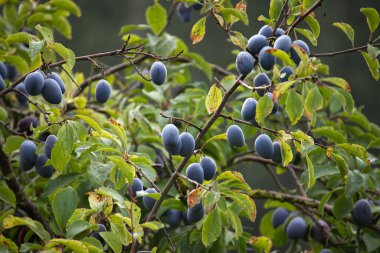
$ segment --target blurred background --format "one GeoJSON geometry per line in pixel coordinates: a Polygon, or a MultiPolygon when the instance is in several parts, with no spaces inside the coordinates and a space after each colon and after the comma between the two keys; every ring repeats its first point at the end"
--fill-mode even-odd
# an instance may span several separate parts
{"type": "MultiPolygon", "coordinates": [[[[82,10],[82,18],[71,18],[73,30],[73,39],[70,41],[60,38],[65,45],[74,50],[76,54],[81,55],[117,49],[121,47],[122,42],[118,34],[121,26],[129,24],[136,24],[145,23],[145,10],[154,0],[112,0],[102,1],[76,0],[82,10]]],[[[369,32],[365,16],[359,11],[361,7],[373,7],[380,10],[380,0],[374,0],[326,0],[316,13],[321,26],[321,31],[317,48],[308,43],[313,53],[331,52],[351,48],[351,43],[343,32],[337,28],[332,26],[333,22],[343,22],[351,24],[355,31],[355,46],[365,45],[368,40],[369,32]]],[[[331,76],[338,76],[344,78],[350,83],[353,95],[357,106],[363,106],[365,115],[372,121],[380,125],[380,81],[376,82],[372,77],[367,65],[360,53],[355,53],[323,58],[324,62],[329,64],[331,76]]],[[[194,16],[189,23],[184,23],[175,14],[168,30],[171,34],[181,37],[187,44],[190,50],[202,54],[206,60],[224,67],[235,61],[235,56],[230,52],[237,48],[227,41],[226,33],[216,25],[212,19],[208,19],[205,39],[200,44],[192,45],[189,37],[192,26],[199,18],[197,12],[193,12],[194,16]]],[[[268,16],[269,0],[248,0],[248,12],[250,20],[250,26],[239,25],[234,29],[241,32],[248,38],[257,32],[264,23],[257,21],[257,17],[262,14],[268,16]]],[[[253,188],[276,189],[268,172],[259,164],[244,164],[239,168],[230,169],[239,169],[253,188]]],[[[280,176],[285,186],[291,186],[292,179],[287,174],[280,176]]],[[[262,216],[262,201],[257,201],[258,207],[258,219],[262,216]]],[[[108,64],[114,64],[121,59],[110,58],[106,60],[108,64]]],[[[252,233],[257,234],[259,222],[255,222],[252,233]]],[[[160,1],[168,10],[171,1],[160,1]]],[[[204,79],[201,74],[193,78],[204,79]]],[[[379,34],[374,35],[375,39],[379,34]]]]}

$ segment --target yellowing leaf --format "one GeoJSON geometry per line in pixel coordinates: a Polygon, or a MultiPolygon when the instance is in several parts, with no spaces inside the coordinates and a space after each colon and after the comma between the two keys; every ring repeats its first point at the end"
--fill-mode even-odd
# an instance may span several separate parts
{"type": "Polygon", "coordinates": [[[203,40],[206,30],[206,17],[204,17],[202,18],[196,22],[192,28],[192,30],[190,36],[193,43],[194,44],[195,44],[203,40]]]}
{"type": "Polygon", "coordinates": [[[205,102],[206,108],[209,114],[214,113],[217,109],[221,102],[223,98],[221,90],[215,85],[214,83],[210,89],[205,102]]]}

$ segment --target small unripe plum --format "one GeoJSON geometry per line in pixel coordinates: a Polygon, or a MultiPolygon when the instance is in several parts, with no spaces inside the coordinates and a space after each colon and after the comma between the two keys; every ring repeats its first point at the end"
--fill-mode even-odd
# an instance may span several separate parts
{"type": "Polygon", "coordinates": [[[25,79],[24,83],[26,91],[31,95],[34,96],[41,94],[42,90],[44,87],[44,81],[45,79],[43,75],[40,71],[35,71],[35,72],[28,74],[25,79]]]}
{"type": "Polygon", "coordinates": [[[20,149],[20,163],[21,169],[25,171],[29,170],[33,167],[35,163],[37,158],[36,151],[37,148],[33,141],[27,140],[26,140],[21,144],[20,149]]]}
{"type": "Polygon", "coordinates": [[[6,65],[2,62],[0,62],[0,74],[3,79],[7,79],[8,76],[7,69],[6,65]]]}
{"type": "Polygon", "coordinates": [[[291,38],[287,35],[283,35],[279,37],[278,37],[275,42],[273,48],[281,50],[287,53],[289,53],[291,49],[292,43],[292,42],[291,38]]]}
{"type": "Polygon", "coordinates": [[[12,81],[13,80],[14,80],[17,75],[17,71],[16,67],[8,64],[6,64],[7,72],[7,78],[12,81]]]}
{"type": "Polygon", "coordinates": [[[272,224],[274,228],[276,228],[283,224],[285,224],[284,223],[288,217],[289,216],[289,212],[284,208],[283,207],[279,207],[273,212],[272,217],[272,224]]]}
{"type": "Polygon", "coordinates": [[[195,146],[195,142],[194,138],[190,133],[186,132],[180,134],[181,147],[179,152],[179,156],[180,155],[184,157],[191,155],[193,153],[195,146]]]}
{"type": "Polygon", "coordinates": [[[277,28],[275,32],[275,37],[277,38],[285,34],[285,31],[281,28],[277,28]]]}
{"type": "Polygon", "coordinates": [[[280,70],[280,80],[281,82],[285,82],[288,81],[290,76],[295,74],[294,73],[294,72],[292,68],[288,66],[285,67],[280,70]]]}
{"type": "Polygon", "coordinates": [[[258,34],[262,35],[268,38],[271,37],[272,37],[273,31],[272,27],[269,26],[269,25],[265,25],[259,30],[258,34]]]}
{"type": "Polygon", "coordinates": [[[357,225],[362,226],[367,226],[371,224],[372,220],[371,207],[369,202],[365,199],[361,199],[356,202],[354,206],[351,214],[354,221],[357,225]]]}
{"type": "Polygon", "coordinates": [[[290,222],[287,227],[286,232],[289,238],[295,240],[304,238],[307,232],[307,224],[303,218],[298,216],[298,217],[293,218],[290,222]]]}
{"type": "Polygon", "coordinates": [[[52,104],[59,104],[62,100],[62,93],[61,89],[59,85],[55,80],[51,78],[47,78],[44,82],[44,86],[42,90],[42,97],[48,102],[52,104]]]}
{"type": "Polygon", "coordinates": [[[227,136],[227,140],[232,146],[239,147],[243,147],[245,144],[245,139],[244,134],[242,130],[239,126],[235,125],[231,125],[227,130],[226,134],[227,136]]]}
{"type": "Polygon", "coordinates": [[[204,173],[204,179],[206,180],[210,180],[215,177],[217,167],[215,161],[209,157],[204,157],[200,160],[200,164],[203,169],[204,173]]]}
{"type": "MultiPolygon", "coordinates": [[[[131,188],[134,199],[137,196],[137,192],[143,190],[143,185],[142,181],[138,178],[134,178],[133,181],[132,186],[131,188]]],[[[130,194],[130,185],[128,184],[127,186],[128,190],[128,194],[130,194]]]]}
{"type": "Polygon", "coordinates": [[[271,50],[273,48],[269,46],[268,46],[261,48],[259,55],[259,62],[261,66],[263,69],[268,71],[272,69],[276,62],[276,58],[275,56],[271,54],[266,52],[267,50],[271,50]]]}
{"type": "Polygon", "coordinates": [[[35,165],[37,172],[40,176],[45,178],[49,178],[53,175],[55,170],[54,169],[52,165],[48,165],[48,166],[45,165],[48,160],[48,157],[44,154],[43,154],[37,158],[35,165]]]}
{"type": "Polygon", "coordinates": [[[46,139],[44,146],[44,151],[46,156],[50,159],[51,157],[51,153],[54,146],[54,145],[58,139],[55,135],[49,135],[46,139]]]}
{"type": "Polygon", "coordinates": [[[326,239],[325,233],[328,233],[330,229],[328,225],[325,221],[321,220],[318,221],[319,225],[315,223],[312,226],[311,231],[311,235],[317,242],[321,243],[321,244],[325,242],[327,238],[326,239]]]}
{"type": "Polygon", "coordinates": [[[253,36],[248,40],[247,47],[247,51],[253,55],[259,54],[260,50],[264,47],[269,45],[267,39],[268,38],[263,35],[258,34],[253,36]]]}
{"type": "Polygon", "coordinates": [[[163,129],[161,135],[163,143],[165,148],[170,154],[175,155],[179,154],[182,145],[181,142],[178,129],[174,124],[167,124],[163,129]]]}
{"type": "Polygon", "coordinates": [[[31,129],[31,127],[36,128],[39,124],[38,118],[37,118],[33,116],[28,116],[18,121],[17,127],[18,131],[22,133],[27,133],[25,134],[29,135],[33,134],[33,131],[31,129]]]}
{"type": "Polygon", "coordinates": [[[176,11],[178,17],[184,22],[188,22],[190,21],[192,16],[191,14],[191,10],[192,10],[191,6],[187,7],[184,2],[180,2],[177,6],[176,11]]]}
{"type": "Polygon", "coordinates": [[[273,157],[274,151],[273,145],[271,140],[269,136],[265,134],[261,134],[256,138],[254,146],[257,153],[262,157],[266,159],[270,159],[273,157]]]}
{"type": "Polygon", "coordinates": [[[319,252],[322,253],[330,253],[332,252],[328,249],[323,249],[319,252]]]}
{"type": "Polygon", "coordinates": [[[273,108],[271,113],[274,114],[278,111],[278,102],[273,101],[273,94],[271,92],[267,92],[269,93],[264,94],[270,97],[273,102],[273,108]]]}
{"type": "Polygon", "coordinates": [[[169,209],[167,212],[167,221],[170,226],[174,227],[179,225],[181,220],[182,214],[182,212],[178,210],[174,209],[169,209]]]}
{"type": "Polygon", "coordinates": [[[16,89],[26,95],[26,96],[26,97],[18,93],[17,91],[16,96],[16,97],[20,104],[21,105],[24,107],[28,107],[28,99],[26,98],[27,96],[28,97],[28,94],[25,88],[25,86],[23,82],[22,82],[16,86],[16,89]]]}
{"type": "Polygon", "coordinates": [[[273,149],[274,151],[272,159],[275,162],[281,164],[282,162],[282,160],[281,147],[279,142],[273,142],[273,149]]]}
{"type": "MultiPolygon", "coordinates": [[[[253,83],[254,81],[254,86],[257,87],[263,86],[267,86],[271,84],[271,82],[268,76],[264,73],[261,73],[255,76],[253,83]]],[[[256,92],[261,96],[263,96],[265,94],[265,90],[264,89],[260,89],[256,92]]]]}
{"type": "Polygon", "coordinates": [[[294,47],[298,46],[301,50],[309,56],[310,54],[310,50],[308,46],[304,41],[300,40],[297,40],[293,42],[292,45],[291,52],[290,50],[292,60],[297,64],[299,64],[301,60],[295,49],[292,47],[294,47]]]}
{"type": "Polygon", "coordinates": [[[252,55],[249,53],[245,51],[243,51],[239,53],[236,58],[236,67],[238,71],[241,75],[247,75],[251,72],[254,67],[254,63],[255,61],[252,55]]]}
{"type": "Polygon", "coordinates": [[[186,176],[190,179],[200,184],[202,184],[204,180],[204,172],[202,166],[198,163],[193,163],[189,165],[186,170],[186,176]]]}
{"type": "Polygon", "coordinates": [[[2,90],[6,88],[6,85],[4,79],[3,80],[2,76],[0,76],[0,90],[2,90]]]}
{"type": "MultiPolygon", "coordinates": [[[[156,201],[155,199],[148,196],[143,196],[143,204],[145,208],[149,211],[152,210],[153,206],[155,205],[156,201]]],[[[153,188],[149,188],[145,191],[148,193],[157,193],[157,191],[153,188]]]]}
{"type": "Polygon", "coordinates": [[[201,10],[203,6],[201,3],[197,3],[192,5],[193,9],[197,10],[201,10]]]}
{"type": "Polygon", "coordinates": [[[197,204],[191,208],[188,208],[187,215],[188,219],[190,223],[195,223],[199,221],[203,218],[205,213],[205,209],[202,203],[202,202],[197,204]]]}
{"type": "Polygon", "coordinates": [[[105,80],[103,79],[98,81],[95,91],[95,98],[97,101],[98,102],[102,104],[106,102],[109,98],[111,93],[111,87],[109,83],[105,80]]]}
{"type": "Polygon", "coordinates": [[[167,74],[167,70],[165,65],[161,62],[155,62],[151,67],[150,71],[150,75],[153,83],[157,85],[161,85],[165,82],[167,74]]]}
{"type": "Polygon", "coordinates": [[[47,75],[47,78],[50,78],[56,81],[60,87],[60,88],[62,92],[62,94],[64,94],[66,90],[65,86],[61,77],[56,72],[52,72],[47,75]]]}
{"type": "Polygon", "coordinates": [[[251,121],[251,120],[255,119],[256,109],[257,102],[256,99],[252,98],[247,98],[244,102],[241,111],[241,115],[243,119],[243,120],[247,121],[251,121]]]}

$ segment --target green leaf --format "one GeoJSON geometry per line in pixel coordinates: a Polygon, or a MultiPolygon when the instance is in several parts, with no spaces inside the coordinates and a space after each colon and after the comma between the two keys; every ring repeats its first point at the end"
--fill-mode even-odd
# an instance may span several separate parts
{"type": "Polygon", "coordinates": [[[255,118],[256,122],[261,125],[264,121],[267,116],[271,114],[274,104],[272,100],[269,96],[265,95],[259,99],[257,103],[256,109],[256,113],[255,118]]]}
{"type": "Polygon", "coordinates": [[[291,67],[294,66],[294,62],[292,61],[290,57],[287,53],[283,51],[278,49],[273,48],[265,51],[266,52],[271,54],[275,56],[281,60],[284,64],[284,65],[291,66],[291,67]]]}
{"type": "Polygon", "coordinates": [[[44,189],[44,191],[42,195],[43,197],[47,197],[56,190],[64,187],[71,183],[71,182],[81,175],[82,174],[76,173],[70,173],[66,174],[63,174],[49,181],[46,185],[44,189]]]}
{"type": "Polygon", "coordinates": [[[68,221],[77,206],[78,200],[78,196],[76,191],[71,187],[67,187],[56,192],[51,201],[52,209],[56,222],[59,228],[62,230],[65,228],[68,221]]]}
{"type": "Polygon", "coordinates": [[[35,58],[38,54],[39,55],[42,50],[42,49],[45,44],[45,40],[37,41],[33,40],[29,40],[29,48],[28,53],[31,59],[35,58]]]}
{"type": "Polygon", "coordinates": [[[352,197],[354,194],[358,192],[363,185],[364,183],[364,179],[362,175],[356,170],[352,171],[349,171],[348,174],[348,178],[346,182],[345,189],[345,196],[347,199],[352,197]]]}
{"type": "Polygon", "coordinates": [[[135,175],[135,167],[132,165],[126,162],[122,157],[118,156],[108,156],[107,158],[113,162],[125,175],[129,183],[131,184],[133,183],[133,179],[135,175]]]}
{"type": "Polygon", "coordinates": [[[314,46],[317,46],[317,41],[316,37],[313,32],[307,29],[299,28],[295,28],[295,31],[301,34],[307,38],[314,46]]]}
{"type": "Polygon", "coordinates": [[[122,243],[119,237],[113,232],[101,232],[99,233],[101,236],[105,241],[111,248],[115,253],[120,253],[122,249],[122,243]]]}
{"type": "Polygon", "coordinates": [[[336,130],[335,130],[331,127],[327,126],[323,126],[312,130],[313,133],[316,133],[324,137],[326,137],[336,142],[337,143],[343,143],[347,142],[347,138],[340,132],[336,130]]]}
{"type": "Polygon", "coordinates": [[[184,55],[194,60],[194,66],[199,69],[205,73],[209,81],[213,80],[212,79],[212,76],[213,74],[211,65],[204,59],[202,55],[195,53],[188,53],[184,55]]]}
{"type": "Polygon", "coordinates": [[[272,240],[269,238],[265,236],[257,236],[259,237],[254,236],[250,238],[248,242],[253,248],[257,250],[257,252],[270,253],[273,245],[272,244],[272,240]]]}
{"type": "Polygon", "coordinates": [[[373,33],[377,28],[379,24],[380,19],[379,14],[376,9],[372,8],[361,8],[360,11],[366,16],[368,25],[370,29],[371,33],[373,33]]]}
{"type": "Polygon", "coordinates": [[[333,153],[333,157],[335,160],[335,161],[339,168],[342,180],[344,183],[347,179],[347,175],[349,170],[347,162],[341,156],[337,154],[333,153]]]}
{"type": "Polygon", "coordinates": [[[323,108],[323,97],[317,87],[314,87],[312,90],[311,89],[307,95],[305,102],[305,108],[308,113],[313,114],[315,111],[320,110],[323,108]]]}
{"type": "Polygon", "coordinates": [[[130,31],[139,30],[144,30],[149,29],[149,26],[144,24],[134,24],[130,25],[126,25],[121,27],[119,34],[120,35],[128,34],[130,31]]]}
{"type": "Polygon", "coordinates": [[[341,219],[348,215],[352,209],[353,205],[352,200],[345,197],[345,195],[342,195],[336,199],[333,206],[333,213],[336,218],[340,220],[341,219]]]}
{"type": "Polygon", "coordinates": [[[51,160],[53,167],[57,170],[62,172],[70,161],[71,157],[71,153],[73,149],[74,145],[74,132],[70,124],[64,124],[59,130],[57,136],[58,139],[54,146],[53,145],[51,160]]]}
{"type": "Polygon", "coordinates": [[[42,25],[37,25],[35,28],[36,30],[40,32],[44,39],[48,44],[53,43],[54,41],[53,33],[52,32],[49,28],[41,26],[42,25]]]}
{"type": "Polygon", "coordinates": [[[293,159],[293,155],[292,148],[282,139],[280,139],[281,154],[282,158],[282,164],[283,166],[287,166],[293,159]]]}
{"type": "Polygon", "coordinates": [[[327,82],[337,86],[344,89],[345,90],[349,92],[351,90],[350,87],[350,86],[347,81],[342,78],[336,77],[326,77],[328,78],[323,78],[319,81],[326,82],[327,82]]]}
{"type": "Polygon", "coordinates": [[[243,230],[240,218],[238,216],[235,212],[230,209],[227,209],[227,213],[232,223],[234,228],[235,234],[236,239],[239,239],[243,232],[243,230]]]}
{"type": "Polygon", "coordinates": [[[190,36],[193,44],[195,44],[200,42],[203,40],[206,30],[206,16],[199,20],[193,25],[190,36]]]}
{"type": "Polygon", "coordinates": [[[122,195],[120,193],[113,189],[106,187],[99,187],[95,192],[102,195],[112,197],[112,199],[113,199],[122,204],[124,203],[124,199],[122,195]]]}
{"type": "Polygon", "coordinates": [[[338,147],[342,148],[351,154],[358,157],[359,158],[366,162],[368,161],[368,159],[369,155],[367,150],[362,146],[358,144],[348,143],[344,143],[340,144],[337,144],[336,147],[338,147]]]}
{"type": "Polygon", "coordinates": [[[75,60],[75,55],[73,51],[71,49],[67,48],[60,43],[55,42],[48,45],[51,48],[62,57],[62,59],[66,61],[66,63],[71,70],[74,67],[76,59],[75,60]]]}
{"type": "Polygon", "coordinates": [[[145,16],[148,24],[155,35],[158,35],[164,29],[167,24],[167,13],[166,11],[158,1],[155,1],[155,3],[147,8],[145,16]]]}
{"type": "Polygon", "coordinates": [[[314,171],[314,167],[312,162],[308,155],[305,156],[308,168],[309,176],[308,184],[308,188],[311,188],[315,183],[314,171]]]}
{"type": "Polygon", "coordinates": [[[66,236],[69,238],[73,238],[77,235],[89,229],[90,229],[91,226],[89,222],[82,220],[78,220],[70,224],[70,225],[67,229],[66,236]]]}
{"type": "Polygon", "coordinates": [[[208,93],[205,101],[205,105],[207,110],[209,114],[216,112],[216,111],[220,104],[223,99],[222,91],[215,85],[217,84],[213,84],[210,89],[208,93]]]}
{"type": "Polygon", "coordinates": [[[0,186],[0,200],[1,200],[5,203],[10,204],[12,207],[16,207],[16,197],[12,190],[5,186],[0,186]]]}
{"type": "Polygon", "coordinates": [[[81,15],[81,11],[79,7],[73,1],[69,0],[52,0],[47,3],[48,4],[57,7],[62,10],[65,10],[78,17],[82,16],[81,15]]]}
{"type": "Polygon", "coordinates": [[[269,15],[271,19],[277,19],[281,13],[281,11],[283,7],[283,1],[281,0],[271,0],[270,3],[269,11],[269,15]]]}
{"type": "Polygon", "coordinates": [[[30,39],[34,37],[34,38],[36,37],[28,33],[24,32],[18,32],[16,33],[10,34],[6,39],[7,42],[10,43],[28,43],[30,39]]]}
{"type": "Polygon", "coordinates": [[[320,32],[320,26],[318,21],[313,17],[309,15],[309,16],[306,17],[305,20],[308,24],[311,29],[312,33],[313,33],[315,38],[318,39],[320,32]]]}
{"type": "Polygon", "coordinates": [[[228,34],[230,38],[232,43],[237,46],[244,50],[246,49],[248,39],[241,33],[236,31],[232,31],[228,34]]]}
{"type": "Polygon", "coordinates": [[[45,241],[49,241],[50,237],[49,233],[45,230],[41,223],[37,221],[35,221],[27,217],[17,217],[10,215],[3,220],[3,229],[8,229],[19,226],[26,226],[30,228],[35,234],[43,240],[45,241]]]}
{"type": "Polygon", "coordinates": [[[292,81],[288,81],[277,84],[273,92],[273,100],[276,101],[278,100],[280,96],[286,92],[295,82],[295,80],[290,80],[292,81]]]}
{"type": "Polygon", "coordinates": [[[333,26],[337,27],[343,31],[347,36],[350,40],[353,45],[354,43],[354,37],[355,33],[353,28],[349,24],[342,22],[335,22],[334,21],[333,26]]]}
{"type": "Polygon", "coordinates": [[[25,74],[29,72],[29,66],[27,61],[23,58],[17,55],[10,55],[6,57],[7,64],[8,63],[14,66],[23,74],[25,74]]]}
{"type": "Polygon", "coordinates": [[[158,231],[158,230],[163,228],[164,226],[165,225],[160,222],[156,221],[151,221],[153,222],[146,222],[141,224],[142,227],[149,229],[153,231],[158,231]]]}
{"type": "Polygon", "coordinates": [[[361,52],[370,70],[373,77],[376,81],[379,80],[380,74],[379,72],[380,64],[378,60],[379,59],[373,59],[367,52],[363,52],[363,51],[361,52]]]}
{"type": "Polygon", "coordinates": [[[18,253],[19,251],[17,246],[12,240],[7,238],[1,234],[0,235],[0,249],[7,253],[18,253]],[[4,248],[8,250],[6,251],[4,251],[4,248]]]}
{"type": "Polygon", "coordinates": [[[207,247],[218,239],[221,233],[222,229],[222,225],[218,209],[214,208],[206,217],[206,218],[203,224],[202,233],[202,241],[206,248],[207,247]]]}
{"type": "Polygon", "coordinates": [[[288,93],[285,105],[285,110],[288,115],[292,125],[295,125],[302,116],[304,111],[304,105],[302,96],[292,89],[288,93]]]}
{"type": "Polygon", "coordinates": [[[83,115],[75,115],[75,117],[82,119],[84,121],[92,128],[96,131],[98,132],[102,132],[102,128],[101,127],[95,120],[90,117],[83,115]]]}
{"type": "Polygon", "coordinates": [[[233,16],[237,18],[241,21],[246,25],[250,24],[249,23],[249,20],[246,12],[244,11],[239,10],[234,8],[224,8],[217,13],[221,15],[226,19],[230,19],[232,15],[233,16]]]}
{"type": "Polygon", "coordinates": [[[20,149],[19,148],[21,144],[25,139],[24,137],[20,136],[9,136],[6,140],[5,145],[3,147],[3,151],[8,154],[9,154],[14,151],[18,149],[20,149]]]}
{"type": "Polygon", "coordinates": [[[362,236],[364,243],[365,243],[367,252],[376,252],[376,250],[378,250],[380,246],[380,237],[378,236],[378,232],[374,231],[373,231],[370,229],[364,229],[363,238],[362,236]]]}
{"type": "Polygon", "coordinates": [[[58,245],[64,245],[75,253],[89,253],[89,252],[86,246],[81,242],[76,240],[64,239],[52,239],[45,247],[45,249],[49,249],[53,248],[58,245]]]}

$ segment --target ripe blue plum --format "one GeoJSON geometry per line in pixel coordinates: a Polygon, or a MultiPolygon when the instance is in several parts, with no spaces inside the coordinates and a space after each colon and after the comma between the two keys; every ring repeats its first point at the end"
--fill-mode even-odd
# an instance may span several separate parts
{"type": "Polygon", "coordinates": [[[272,49],[272,47],[268,46],[261,48],[258,58],[259,56],[259,62],[261,66],[263,69],[268,71],[272,69],[274,66],[276,62],[276,57],[273,55],[267,52],[267,51],[272,49]]]}
{"type": "Polygon", "coordinates": [[[187,7],[184,2],[180,2],[177,6],[176,11],[178,17],[184,22],[189,22],[191,19],[192,15],[191,10],[192,10],[191,6],[187,7]]]}
{"type": "Polygon", "coordinates": [[[0,76],[0,91],[6,88],[6,85],[4,80],[2,76],[0,76]]]}
{"type": "Polygon", "coordinates": [[[27,75],[24,82],[25,88],[29,95],[35,96],[41,94],[42,90],[44,87],[44,81],[45,79],[43,75],[40,71],[36,71],[27,75]]]}
{"type": "Polygon", "coordinates": [[[201,202],[191,207],[193,208],[188,208],[187,215],[187,217],[190,223],[195,223],[199,221],[203,218],[205,213],[205,209],[202,203],[203,202],[201,202]]]}
{"type": "Polygon", "coordinates": [[[153,83],[157,85],[161,85],[165,82],[167,74],[167,70],[165,65],[161,62],[155,62],[151,67],[150,71],[150,75],[153,83]]]}
{"type": "Polygon", "coordinates": [[[298,47],[305,53],[309,56],[310,54],[310,50],[308,46],[304,41],[300,40],[296,40],[292,43],[292,47],[291,52],[290,50],[292,60],[297,64],[299,64],[301,60],[299,56],[294,48],[294,47],[298,47]]]}
{"type": "Polygon", "coordinates": [[[60,87],[60,88],[62,92],[62,94],[64,94],[66,90],[65,86],[61,77],[56,72],[52,72],[47,75],[47,78],[50,78],[56,81],[60,87]]]}
{"type": "Polygon", "coordinates": [[[307,224],[305,220],[301,217],[298,216],[298,217],[293,218],[289,223],[286,229],[286,233],[287,233],[289,239],[297,240],[298,239],[302,239],[306,236],[307,230],[307,224]]]}
{"type": "Polygon", "coordinates": [[[195,3],[197,4],[193,4],[192,6],[194,10],[201,10],[203,6],[201,3],[195,3]]]}
{"type": "Polygon", "coordinates": [[[247,98],[244,102],[241,111],[241,115],[244,121],[250,121],[254,119],[255,118],[257,101],[253,98],[247,98]]]}
{"type": "Polygon", "coordinates": [[[372,220],[371,207],[369,202],[365,199],[361,199],[356,202],[351,213],[353,219],[356,224],[360,226],[367,226],[371,224],[372,220]]]}
{"type": "Polygon", "coordinates": [[[8,76],[7,69],[6,65],[2,62],[0,62],[0,74],[3,79],[7,79],[8,76]]]}
{"type": "MultiPolygon", "coordinates": [[[[133,181],[132,186],[131,188],[134,199],[137,196],[137,192],[143,190],[143,185],[142,181],[138,178],[134,178],[133,181]]],[[[130,194],[130,185],[128,184],[127,186],[128,190],[128,194],[130,194]]]]}
{"type": "Polygon", "coordinates": [[[294,73],[294,72],[292,68],[288,66],[285,67],[280,70],[280,81],[283,82],[288,81],[290,76],[295,74],[294,73]]]}
{"type": "Polygon", "coordinates": [[[203,169],[204,175],[204,179],[207,180],[211,180],[215,176],[217,168],[215,161],[212,158],[208,157],[204,157],[200,160],[200,164],[203,169]]]}
{"type": "Polygon", "coordinates": [[[328,249],[323,249],[319,252],[322,253],[330,253],[332,252],[328,249]]]}
{"type": "Polygon", "coordinates": [[[284,208],[283,207],[279,207],[273,212],[272,217],[272,224],[274,228],[276,228],[283,224],[285,224],[284,223],[288,217],[289,216],[289,212],[284,208]]]}
{"type": "Polygon", "coordinates": [[[18,101],[22,107],[28,107],[28,98],[27,100],[28,94],[25,88],[24,82],[22,82],[16,86],[16,89],[22,93],[25,95],[23,95],[18,93],[17,91],[16,96],[16,97],[18,101]]]}
{"type": "Polygon", "coordinates": [[[55,135],[49,135],[46,139],[44,146],[44,151],[46,156],[50,159],[51,157],[51,153],[54,146],[54,145],[58,139],[55,135]]]}
{"type": "Polygon", "coordinates": [[[33,141],[28,140],[24,140],[26,141],[23,141],[20,147],[20,166],[22,170],[26,171],[32,169],[35,163],[37,158],[36,151],[37,148],[33,141]]]}
{"type": "Polygon", "coordinates": [[[105,80],[103,79],[98,81],[95,91],[95,97],[97,101],[98,102],[102,104],[106,102],[109,98],[111,93],[111,87],[109,83],[105,80]]]}
{"type": "Polygon", "coordinates": [[[44,82],[44,86],[42,90],[42,97],[48,102],[52,104],[59,104],[62,100],[62,93],[61,89],[59,85],[55,80],[51,78],[47,78],[44,82]]]}
{"type": "Polygon", "coordinates": [[[181,137],[180,139],[178,128],[173,124],[168,124],[163,128],[161,136],[165,148],[170,154],[175,155],[179,154],[182,145],[181,142],[181,137]]]}
{"type": "Polygon", "coordinates": [[[182,214],[182,212],[178,210],[174,209],[169,209],[167,212],[167,221],[170,226],[175,227],[179,225],[181,220],[182,214]]]}
{"type": "Polygon", "coordinates": [[[261,134],[256,138],[254,146],[257,153],[262,157],[266,159],[270,159],[273,157],[274,151],[272,141],[269,136],[265,134],[261,134]]]}
{"type": "Polygon", "coordinates": [[[21,133],[25,133],[28,135],[34,134],[33,133],[33,131],[31,129],[31,127],[36,128],[39,124],[38,118],[33,116],[28,116],[18,121],[17,127],[17,131],[21,133]]]}
{"type": "Polygon", "coordinates": [[[274,151],[272,159],[275,162],[281,164],[282,162],[282,160],[281,147],[279,142],[273,142],[273,149],[274,151]]]}
{"type": "MultiPolygon", "coordinates": [[[[256,75],[253,82],[255,87],[267,86],[271,84],[271,82],[268,76],[264,73],[259,73],[261,74],[256,75]]],[[[264,89],[260,89],[256,92],[261,96],[263,96],[265,94],[265,90],[264,89]]]]}
{"type": "Polygon", "coordinates": [[[270,97],[274,104],[273,103],[273,108],[271,113],[273,114],[277,113],[278,109],[278,102],[274,101],[273,100],[273,94],[271,92],[267,92],[269,93],[264,94],[270,97]]]}
{"type": "Polygon", "coordinates": [[[55,170],[54,169],[52,165],[45,165],[48,160],[48,158],[44,153],[37,158],[35,165],[37,173],[42,177],[46,178],[50,178],[54,173],[55,170]]]}
{"type": "Polygon", "coordinates": [[[12,81],[13,80],[14,80],[17,75],[17,70],[15,66],[8,64],[6,64],[7,72],[7,78],[12,81]]]}
{"type": "Polygon", "coordinates": [[[292,42],[291,38],[287,35],[281,35],[281,36],[277,38],[274,44],[273,48],[281,50],[287,53],[289,53],[291,49],[292,43],[292,42]]]}
{"type": "Polygon", "coordinates": [[[191,155],[193,153],[195,146],[195,142],[194,138],[190,133],[186,132],[182,133],[181,133],[179,137],[180,137],[181,147],[179,152],[179,156],[180,155],[184,157],[191,155]]]}
{"type": "Polygon", "coordinates": [[[255,61],[252,55],[249,53],[245,51],[243,51],[239,53],[236,58],[236,67],[238,71],[241,75],[247,75],[253,70],[255,61]]]}
{"type": "Polygon", "coordinates": [[[253,36],[248,40],[247,47],[247,51],[253,55],[255,55],[259,54],[260,50],[264,47],[269,45],[267,39],[268,38],[263,35],[258,34],[253,36]]]}
{"type": "Polygon", "coordinates": [[[100,235],[99,233],[102,232],[106,232],[107,230],[107,228],[102,224],[98,224],[98,229],[92,233],[91,233],[90,237],[91,236],[95,238],[101,242],[103,246],[105,245],[105,241],[104,240],[100,235]]]}
{"type": "Polygon", "coordinates": [[[275,37],[277,38],[285,34],[285,31],[281,28],[277,28],[275,32],[275,37]]]}
{"type": "Polygon", "coordinates": [[[269,26],[269,25],[265,25],[259,30],[258,34],[262,35],[268,38],[271,37],[272,37],[273,31],[272,27],[269,26]]]}
{"type": "Polygon", "coordinates": [[[326,241],[327,238],[326,238],[325,234],[329,234],[328,233],[330,229],[328,225],[325,221],[321,220],[318,221],[319,225],[316,223],[313,224],[311,230],[311,236],[318,242],[322,244],[326,241]]]}
{"type": "MultiPolygon", "coordinates": [[[[148,196],[144,196],[142,197],[143,201],[143,204],[145,208],[149,211],[152,210],[153,207],[156,202],[156,200],[155,199],[148,196]]],[[[157,193],[157,191],[153,188],[149,188],[145,191],[148,193],[157,193]]]]}
{"type": "Polygon", "coordinates": [[[198,163],[193,163],[189,165],[186,170],[186,176],[190,179],[200,184],[202,184],[204,180],[204,172],[202,166],[198,163]]]}
{"type": "Polygon", "coordinates": [[[245,139],[244,134],[242,130],[239,126],[235,125],[231,125],[227,130],[226,134],[227,136],[227,140],[232,146],[239,147],[243,147],[245,144],[245,139]]]}

